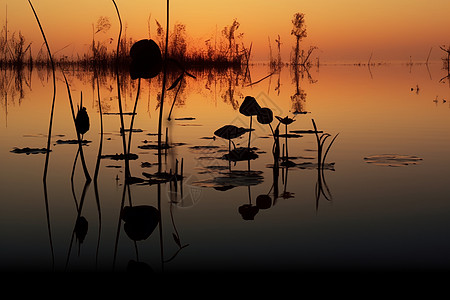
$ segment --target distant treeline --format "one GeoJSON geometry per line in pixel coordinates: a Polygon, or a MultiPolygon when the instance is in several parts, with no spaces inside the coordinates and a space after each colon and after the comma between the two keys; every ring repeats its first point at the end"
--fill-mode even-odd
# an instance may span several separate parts
{"type": "MultiPolygon", "coordinates": [[[[218,36],[214,36],[204,41],[203,45],[188,45],[188,39],[185,25],[178,23],[174,25],[169,37],[168,57],[179,62],[187,68],[195,68],[214,67],[218,68],[229,67],[241,67],[249,64],[251,53],[251,44],[248,48],[243,41],[243,33],[238,32],[240,23],[235,19],[232,24],[223,28],[218,36]]],[[[119,53],[117,62],[116,49],[110,49],[111,39],[101,40],[97,39],[98,33],[106,33],[110,27],[109,19],[105,17],[100,17],[95,25],[93,23],[92,42],[86,53],[69,56],[65,55],[54,55],[53,59],[56,63],[67,67],[74,66],[85,69],[98,68],[111,68],[117,64],[122,67],[126,67],[130,64],[129,50],[136,40],[127,37],[126,30],[119,44],[119,53]]],[[[27,41],[21,32],[9,34],[6,23],[0,33],[0,68],[10,67],[17,68],[39,66],[50,66],[50,60],[43,44],[36,54],[32,55],[32,43],[27,41]]],[[[156,34],[153,38],[163,52],[165,48],[165,30],[156,19],[156,34]]]]}

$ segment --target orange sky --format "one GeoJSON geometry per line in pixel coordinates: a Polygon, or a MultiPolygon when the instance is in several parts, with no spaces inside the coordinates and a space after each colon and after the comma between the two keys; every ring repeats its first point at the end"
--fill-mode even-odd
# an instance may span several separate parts
{"type": "MultiPolygon", "coordinates": [[[[236,18],[241,25],[239,31],[244,33],[244,42],[248,45],[253,42],[252,60],[266,60],[269,54],[268,47],[268,37],[272,42],[272,50],[276,49],[274,41],[278,34],[281,35],[283,60],[288,60],[290,52],[295,40],[290,34],[292,17],[297,11],[305,14],[308,36],[304,41],[304,48],[314,45],[320,48],[316,53],[322,62],[367,62],[373,51],[373,61],[388,61],[397,60],[408,61],[410,56],[416,61],[424,61],[433,46],[431,59],[439,60],[442,55],[439,45],[450,45],[450,19],[447,14],[450,10],[450,0],[369,0],[365,1],[355,0],[279,0],[231,0],[227,1],[185,0],[171,0],[170,5],[170,23],[180,22],[186,25],[191,44],[198,43],[202,45],[204,41],[229,24],[236,18]]],[[[81,0],[73,1],[35,0],[33,2],[43,26],[53,53],[69,45],[64,51],[68,55],[85,51],[92,38],[92,25],[101,16],[109,17],[112,25],[108,33],[95,36],[100,40],[106,40],[110,37],[116,38],[118,29],[117,20],[112,0],[81,0]]],[[[155,19],[165,26],[166,1],[144,0],[116,0],[129,37],[136,39],[148,38],[148,20],[151,16],[152,33],[156,32],[155,19]]],[[[21,31],[35,51],[40,48],[43,40],[27,0],[0,0],[0,26],[4,26],[7,14],[9,33],[21,31]]]]}

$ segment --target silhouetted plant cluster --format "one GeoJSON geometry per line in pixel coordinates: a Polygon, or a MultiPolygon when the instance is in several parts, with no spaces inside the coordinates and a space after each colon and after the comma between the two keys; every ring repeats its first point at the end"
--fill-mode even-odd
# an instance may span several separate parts
{"type": "Polygon", "coordinates": [[[447,71],[447,75],[440,79],[442,80],[439,81],[442,81],[447,78],[450,78],[450,47],[449,45],[446,49],[445,46],[440,46],[440,49],[445,52],[445,56],[440,59],[442,59],[443,67],[444,70],[447,71]]]}
{"type": "Polygon", "coordinates": [[[0,57],[0,67],[14,67],[20,69],[27,65],[32,65],[31,43],[27,43],[25,38],[19,30],[17,37],[15,32],[9,38],[7,32],[7,28],[5,25],[0,34],[0,53],[2,53],[0,57]]]}
{"type": "Polygon", "coordinates": [[[303,13],[295,13],[292,21],[293,27],[291,31],[291,35],[295,36],[296,44],[293,50],[293,55],[291,59],[291,63],[295,66],[310,67],[311,65],[310,58],[314,50],[318,48],[315,46],[310,46],[308,50],[306,51],[300,48],[300,43],[307,35],[306,27],[305,22],[305,17],[303,13]]]}
{"type": "MultiPolygon", "coordinates": [[[[175,23],[169,35],[168,58],[179,61],[187,68],[198,68],[204,66],[209,68],[216,67],[233,67],[240,68],[248,64],[250,60],[251,48],[247,48],[242,41],[244,34],[238,32],[240,23],[235,19],[232,24],[223,28],[220,36],[212,37],[205,41],[204,47],[189,49],[187,43],[188,38],[186,24],[175,23]]],[[[56,64],[61,65],[66,69],[73,67],[89,70],[98,69],[114,69],[117,63],[121,68],[128,69],[130,62],[129,51],[136,40],[127,36],[125,28],[117,49],[110,49],[109,45],[113,42],[112,38],[100,38],[99,36],[108,32],[111,26],[109,18],[102,16],[92,26],[92,41],[87,53],[78,54],[69,56],[63,54],[58,57],[53,57],[56,64]]],[[[33,58],[30,44],[21,33],[9,35],[6,21],[0,34],[0,68],[11,67],[18,68],[35,65],[51,67],[48,55],[42,46],[37,53],[33,58]]],[[[166,32],[159,22],[155,20],[157,26],[155,41],[164,55],[166,32]]]]}

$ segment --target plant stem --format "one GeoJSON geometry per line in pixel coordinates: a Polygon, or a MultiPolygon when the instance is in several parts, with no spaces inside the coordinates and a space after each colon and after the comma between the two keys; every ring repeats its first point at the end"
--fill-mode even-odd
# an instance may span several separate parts
{"type": "Polygon", "coordinates": [[[118,100],[120,117],[121,125],[121,131],[123,147],[125,163],[125,178],[129,178],[130,174],[128,156],[125,137],[125,130],[123,116],[121,97],[120,89],[119,72],[119,52],[120,44],[122,29],[122,23],[120,15],[119,10],[114,0],[112,0],[112,1],[114,5],[118,16],[120,29],[119,27],[119,34],[117,43],[116,54],[116,77],[118,93],[118,100]]]}
{"type": "Polygon", "coordinates": [[[44,181],[46,180],[48,165],[51,142],[52,125],[53,121],[54,109],[56,93],[56,87],[55,68],[54,64],[49,45],[38,17],[36,12],[30,0],[28,0],[29,3],[37,21],[39,27],[45,43],[48,53],[51,64],[53,77],[53,97],[51,109],[51,113],[49,127],[47,144],[47,148],[43,179],[44,181]]]}
{"type": "Polygon", "coordinates": [[[162,169],[161,160],[161,130],[162,124],[163,108],[165,92],[166,81],[167,73],[167,67],[168,45],[168,40],[169,34],[168,36],[169,28],[169,0],[167,0],[166,34],[165,49],[164,53],[163,72],[162,92],[161,95],[160,110],[158,126],[158,173],[161,173],[162,169]]]}
{"type": "Polygon", "coordinates": [[[250,115],[250,129],[249,134],[248,149],[250,150],[251,135],[252,127],[252,115],[250,115]]]}
{"type": "Polygon", "coordinates": [[[174,98],[173,103],[172,103],[168,118],[169,122],[171,119],[171,115],[174,105],[176,101],[177,96],[180,90],[182,82],[180,81],[175,95],[174,98]]]}
{"type": "Polygon", "coordinates": [[[285,138],[286,150],[286,162],[287,162],[289,157],[288,154],[288,147],[287,143],[288,139],[288,135],[287,126],[289,125],[285,124],[285,127],[286,131],[285,129],[286,134],[285,138]]]}
{"type": "Polygon", "coordinates": [[[141,80],[141,78],[139,78],[138,81],[138,88],[136,97],[135,102],[134,109],[133,107],[133,112],[131,120],[129,136],[128,147],[128,151],[126,152],[130,153],[131,147],[131,142],[132,132],[133,128],[134,120],[136,113],[137,105],[140,92],[141,80]]]}
{"type": "Polygon", "coordinates": [[[100,93],[99,88],[100,88],[99,84],[99,80],[97,70],[95,72],[96,76],[95,74],[97,84],[98,102],[99,107],[100,125],[101,129],[100,136],[99,148],[98,153],[96,165],[94,175],[94,181],[96,182],[97,180],[100,163],[101,153],[102,153],[103,135],[104,135],[103,128],[102,110],[101,106],[100,93]]]}
{"type": "MultiPolygon", "coordinates": [[[[87,183],[91,181],[91,178],[87,169],[86,163],[85,162],[84,155],[82,147],[82,138],[83,138],[75,127],[78,143],[78,150],[80,154],[80,158],[82,163],[83,169],[87,183]]],[[[69,101],[72,115],[75,126],[76,128],[76,120],[73,105],[73,103],[70,91],[70,87],[68,83],[67,79],[63,71],[63,74],[67,89],[68,93],[69,101]]],[[[81,94],[81,107],[82,105],[82,92],[81,94]]]]}

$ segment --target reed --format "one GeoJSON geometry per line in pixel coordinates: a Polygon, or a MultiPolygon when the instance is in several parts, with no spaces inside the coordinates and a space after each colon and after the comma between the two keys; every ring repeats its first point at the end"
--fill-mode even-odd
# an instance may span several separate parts
{"type": "Polygon", "coordinates": [[[169,32],[168,34],[169,28],[169,0],[167,0],[166,19],[166,29],[167,27],[166,33],[165,46],[163,64],[163,77],[161,97],[160,104],[160,108],[158,124],[158,173],[162,173],[162,163],[161,161],[162,147],[161,141],[162,133],[161,131],[162,129],[163,107],[166,87],[167,75],[168,50],[169,32]]]}
{"type": "Polygon", "coordinates": [[[97,181],[99,170],[100,163],[102,151],[103,141],[103,134],[104,136],[103,127],[102,108],[100,94],[100,86],[99,81],[98,74],[95,74],[96,81],[97,85],[97,93],[99,110],[100,124],[100,137],[98,153],[97,158],[96,165],[94,173],[94,181],[97,181]]]}
{"type": "MultiPolygon", "coordinates": [[[[220,35],[210,37],[203,46],[195,48],[187,45],[188,36],[185,24],[177,23],[173,25],[173,31],[170,35],[167,27],[165,31],[157,20],[157,39],[162,51],[168,43],[168,58],[182,62],[186,69],[206,68],[246,68],[250,60],[251,46],[247,48],[242,40],[244,33],[238,32],[239,22],[235,19],[232,24],[223,28],[220,35]]],[[[125,36],[118,40],[116,51],[109,51],[105,41],[101,42],[95,39],[96,34],[109,30],[110,26],[109,19],[100,16],[95,27],[93,23],[92,41],[88,51],[84,53],[68,56],[63,53],[64,48],[55,52],[52,58],[55,64],[62,65],[66,69],[73,67],[91,70],[95,68],[115,70],[117,63],[121,69],[128,70],[130,62],[129,51],[135,40],[125,36]],[[61,51],[58,57],[54,55],[61,51]]],[[[51,61],[43,54],[42,47],[33,58],[31,50],[31,45],[20,32],[7,35],[7,21],[0,33],[0,54],[0,68],[10,67],[15,68],[29,66],[50,67],[51,61]]],[[[126,27],[124,33],[123,26],[120,32],[126,35],[126,27]]],[[[168,71],[173,67],[168,64],[168,71]]]]}
{"type": "Polygon", "coordinates": [[[50,49],[49,45],[46,38],[45,34],[40,22],[37,14],[30,0],[27,0],[33,12],[39,27],[45,43],[48,52],[48,56],[51,64],[53,83],[53,95],[51,109],[49,127],[48,134],[46,158],[45,162],[43,180],[46,181],[48,168],[49,156],[51,145],[51,137],[53,120],[54,110],[56,95],[56,85],[55,66],[50,49]]]}
{"type": "Polygon", "coordinates": [[[326,140],[332,135],[327,133],[323,133],[319,136],[316,124],[313,118],[312,123],[314,128],[314,132],[316,137],[317,147],[317,162],[318,178],[315,191],[316,197],[316,209],[318,209],[318,201],[322,193],[327,200],[331,200],[332,197],[325,180],[324,171],[324,167],[327,155],[330,149],[337,137],[338,137],[339,133],[335,135],[324,152],[324,148],[326,140]],[[326,194],[323,188],[324,186],[328,192],[326,194]]]}
{"type": "Polygon", "coordinates": [[[118,103],[120,116],[121,128],[121,132],[125,162],[125,177],[126,179],[131,176],[129,167],[129,163],[126,143],[125,136],[125,131],[122,106],[121,95],[120,88],[121,90],[119,70],[120,55],[119,57],[120,44],[123,26],[119,10],[115,1],[112,0],[118,17],[119,23],[119,30],[118,41],[116,51],[116,64],[115,62],[116,79],[118,94],[118,103]]]}

